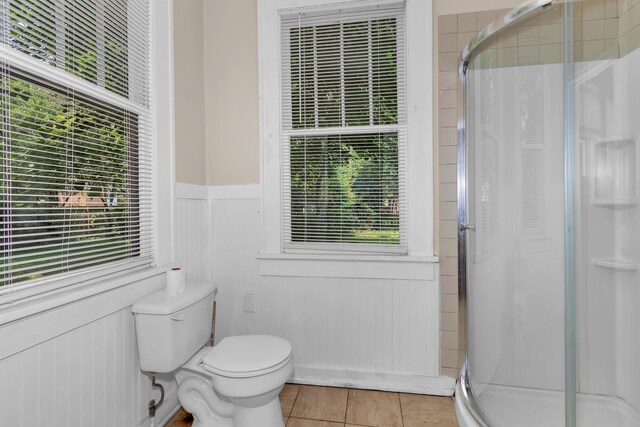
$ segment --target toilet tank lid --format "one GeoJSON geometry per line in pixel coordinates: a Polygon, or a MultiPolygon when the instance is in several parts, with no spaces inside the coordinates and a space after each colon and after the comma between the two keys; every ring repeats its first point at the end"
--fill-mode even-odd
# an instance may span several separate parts
{"type": "Polygon", "coordinates": [[[171,314],[181,310],[205,298],[216,291],[216,285],[212,282],[204,281],[188,280],[185,286],[185,290],[180,294],[175,296],[171,296],[163,289],[150,294],[133,304],[132,308],[132,312],[136,314],[165,315],[171,314]]]}

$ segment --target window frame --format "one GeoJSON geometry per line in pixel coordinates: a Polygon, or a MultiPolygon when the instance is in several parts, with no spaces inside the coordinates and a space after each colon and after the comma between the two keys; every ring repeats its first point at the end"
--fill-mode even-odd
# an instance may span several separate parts
{"type": "MultiPolygon", "coordinates": [[[[127,252],[134,255],[128,255],[112,261],[100,262],[94,265],[69,269],[64,272],[55,272],[50,275],[46,274],[39,279],[20,281],[5,286],[13,287],[30,286],[37,286],[42,283],[46,283],[68,277],[79,276],[97,271],[120,267],[126,269],[124,265],[133,264],[140,265],[149,263],[149,257],[142,256],[140,248],[141,242],[140,237],[142,224],[140,210],[142,200],[139,183],[141,178],[140,158],[133,158],[126,172],[126,176],[129,183],[127,187],[131,191],[133,203],[129,203],[127,223],[133,222],[138,224],[137,228],[127,229],[127,232],[137,236],[127,247],[127,252]]],[[[86,105],[92,105],[103,112],[107,109],[121,113],[129,119],[134,118],[127,125],[128,130],[125,150],[129,153],[135,152],[140,153],[138,129],[140,125],[138,112],[124,108],[120,105],[105,102],[89,93],[82,93],[74,88],[73,101],[82,103],[86,105]],[[131,129],[136,129],[132,133],[131,129]]],[[[14,79],[40,88],[60,96],[67,96],[71,88],[53,84],[53,80],[44,78],[46,73],[42,70],[39,74],[32,74],[11,65],[2,73],[10,79],[14,79]]],[[[13,246],[13,234],[10,232],[6,245],[13,246]]],[[[9,206],[6,210],[13,217],[13,207],[9,206]]],[[[10,112],[0,110],[0,117],[10,112]]],[[[4,285],[0,285],[1,291],[4,285]]],[[[0,230],[4,229],[1,225],[0,230]]],[[[4,132],[4,128],[0,133],[4,132]]]]}
{"type": "MultiPolygon", "coordinates": [[[[135,281],[159,275],[171,261],[173,236],[173,200],[175,181],[174,161],[175,153],[174,140],[173,51],[172,47],[173,33],[173,0],[154,0],[149,2],[150,23],[149,80],[151,107],[142,107],[137,103],[49,65],[46,74],[51,84],[70,88],[88,96],[93,94],[102,101],[132,113],[150,115],[151,153],[154,163],[150,178],[153,184],[150,198],[155,210],[152,216],[154,238],[151,258],[114,266],[110,265],[71,275],[55,275],[14,287],[0,288],[0,312],[3,322],[13,321],[101,293],[119,288],[135,281]]],[[[43,66],[39,61],[24,56],[6,46],[0,45],[0,53],[16,68],[25,73],[40,74],[43,66]]],[[[138,78],[133,72],[129,77],[138,78]]]]}
{"type": "MultiPolygon", "coordinates": [[[[290,193],[290,197],[283,197],[282,209],[283,221],[283,253],[301,253],[312,252],[321,253],[392,254],[407,254],[406,229],[406,181],[406,169],[399,166],[406,164],[406,105],[397,102],[406,98],[406,70],[404,66],[406,53],[400,46],[404,46],[405,27],[404,4],[398,3],[400,11],[394,8],[382,11],[382,19],[397,18],[400,23],[396,22],[397,36],[395,42],[397,49],[397,62],[402,65],[402,75],[398,74],[396,98],[398,116],[395,123],[374,123],[375,119],[373,107],[373,73],[372,50],[369,51],[368,87],[369,99],[368,124],[348,125],[347,120],[346,104],[348,100],[345,92],[346,78],[344,71],[340,73],[339,82],[343,89],[340,94],[341,102],[340,123],[332,126],[321,126],[319,119],[320,114],[317,93],[314,102],[314,112],[315,124],[311,126],[295,126],[293,118],[293,108],[282,112],[283,131],[281,152],[283,176],[281,180],[282,194],[290,193]],[[291,161],[296,157],[291,153],[291,140],[311,138],[359,137],[395,134],[397,141],[397,177],[399,202],[398,235],[398,243],[367,243],[351,241],[339,243],[331,240],[329,234],[326,241],[308,242],[297,242],[293,240],[293,196],[291,192],[292,177],[288,180],[283,177],[292,173],[291,161]]],[[[284,46],[291,43],[290,32],[301,23],[295,24],[297,13],[281,15],[281,19],[290,22],[280,25],[288,31],[281,31],[282,67],[286,70],[286,62],[292,58],[294,52],[284,46]]],[[[377,17],[376,8],[366,8],[357,16],[350,17],[347,22],[368,22],[368,37],[371,38],[372,23],[377,17]]],[[[335,16],[321,17],[314,16],[310,25],[315,35],[317,26],[331,25],[345,22],[335,16]]],[[[293,70],[290,66],[288,72],[282,71],[283,93],[293,83],[293,70]]],[[[341,61],[345,60],[343,30],[340,24],[341,61]]],[[[342,61],[339,67],[344,70],[345,65],[342,61]]],[[[367,49],[373,49],[371,44],[367,49]]]]}
{"type": "MultiPolygon", "coordinates": [[[[432,44],[424,41],[432,39],[432,0],[405,0],[406,115],[407,143],[406,187],[407,201],[407,253],[402,255],[395,254],[381,255],[396,260],[403,258],[410,261],[423,260],[437,261],[434,257],[434,190],[433,146],[432,125],[433,121],[432,96],[432,44]]],[[[395,0],[358,0],[346,2],[342,0],[258,0],[259,72],[261,179],[260,215],[261,231],[260,260],[277,260],[279,264],[283,259],[298,260],[299,256],[284,252],[281,173],[283,168],[282,141],[282,110],[281,32],[280,13],[293,13],[302,8],[330,11],[353,7],[372,7],[383,4],[396,4],[402,2],[395,0]]],[[[325,260],[328,254],[333,259],[369,259],[377,261],[380,257],[365,253],[350,253],[330,251],[307,252],[303,259],[325,260]]]]}

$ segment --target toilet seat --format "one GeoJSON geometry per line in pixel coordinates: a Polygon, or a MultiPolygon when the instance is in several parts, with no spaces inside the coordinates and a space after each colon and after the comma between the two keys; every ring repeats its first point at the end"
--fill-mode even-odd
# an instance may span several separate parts
{"type": "Polygon", "coordinates": [[[266,335],[245,335],[243,336],[234,336],[225,338],[204,357],[203,365],[206,370],[214,374],[232,378],[243,378],[264,375],[276,371],[289,363],[292,357],[290,343],[286,340],[279,337],[266,335]]]}

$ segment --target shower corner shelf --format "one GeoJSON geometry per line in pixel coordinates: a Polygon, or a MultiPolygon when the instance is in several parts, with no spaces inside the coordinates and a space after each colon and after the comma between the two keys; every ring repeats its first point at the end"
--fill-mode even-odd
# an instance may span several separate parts
{"type": "Polygon", "coordinates": [[[599,206],[616,209],[624,209],[636,206],[638,202],[637,198],[633,199],[619,200],[593,200],[592,203],[594,205],[599,206]]]}
{"type": "Polygon", "coordinates": [[[621,260],[598,258],[594,258],[590,260],[592,265],[604,268],[623,271],[638,271],[638,264],[635,262],[627,260],[621,260]]]}
{"type": "Polygon", "coordinates": [[[593,177],[593,184],[591,190],[591,204],[616,209],[623,209],[636,206],[640,195],[640,186],[638,166],[640,162],[640,151],[637,138],[608,137],[587,141],[590,147],[588,151],[590,173],[593,177]]]}

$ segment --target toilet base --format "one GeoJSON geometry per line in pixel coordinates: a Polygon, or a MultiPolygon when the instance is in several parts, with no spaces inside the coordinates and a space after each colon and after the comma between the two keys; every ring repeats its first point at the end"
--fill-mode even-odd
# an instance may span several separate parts
{"type": "Polygon", "coordinates": [[[261,407],[247,408],[236,406],[236,413],[233,419],[233,427],[284,427],[284,424],[279,399],[277,398],[261,407]]]}
{"type": "Polygon", "coordinates": [[[197,376],[193,375],[186,378],[179,386],[179,401],[185,409],[193,414],[194,420],[192,427],[284,427],[280,402],[278,397],[261,406],[255,407],[245,407],[222,401],[215,393],[211,387],[211,383],[197,376]],[[225,414],[216,413],[214,408],[225,414]]]}
{"type": "MultiPolygon", "coordinates": [[[[282,379],[282,385],[266,394],[248,398],[230,399],[218,393],[213,387],[211,374],[203,368],[201,362],[206,354],[210,351],[212,347],[204,347],[199,351],[186,363],[176,371],[176,379],[178,383],[178,397],[182,406],[194,416],[194,422],[192,427],[284,427],[279,397],[278,397],[286,378],[282,379]],[[269,401],[263,405],[257,407],[265,400],[269,401]]],[[[286,377],[290,376],[290,372],[285,372],[286,377]]],[[[288,369],[292,369],[290,365],[288,369]]]]}

